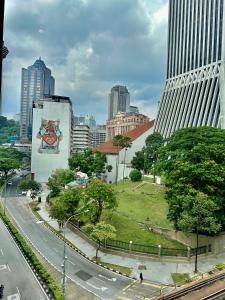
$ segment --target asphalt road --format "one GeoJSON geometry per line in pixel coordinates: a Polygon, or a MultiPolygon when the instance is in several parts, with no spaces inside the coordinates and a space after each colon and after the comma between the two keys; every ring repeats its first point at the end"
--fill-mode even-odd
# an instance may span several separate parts
{"type": "Polygon", "coordinates": [[[0,284],[4,284],[4,295],[3,299],[12,300],[44,300],[48,299],[31,270],[8,231],[0,218],[0,284]]]}
{"type": "MultiPolygon", "coordinates": [[[[33,244],[35,248],[39,250],[44,257],[60,271],[63,260],[63,241],[58,238],[42,224],[38,224],[31,211],[25,204],[26,202],[25,197],[16,197],[16,193],[18,192],[17,185],[18,179],[14,179],[12,185],[7,187],[6,196],[7,194],[6,210],[15,221],[20,228],[22,232],[33,244]]],[[[110,300],[117,299],[116,295],[133,281],[130,279],[105,269],[89,261],[79,254],[68,247],[67,248],[67,252],[66,275],[75,282],[84,288],[93,293],[100,298],[110,300]]]]}

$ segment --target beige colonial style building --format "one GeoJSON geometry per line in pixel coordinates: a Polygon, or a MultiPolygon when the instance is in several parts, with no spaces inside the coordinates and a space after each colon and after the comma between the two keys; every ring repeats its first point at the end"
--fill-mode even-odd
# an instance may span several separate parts
{"type": "Polygon", "coordinates": [[[113,137],[120,134],[122,135],[136,128],[145,123],[149,122],[149,118],[146,116],[142,114],[138,113],[132,113],[120,112],[115,115],[115,117],[107,121],[106,126],[106,139],[107,141],[113,139],[113,137]]]}

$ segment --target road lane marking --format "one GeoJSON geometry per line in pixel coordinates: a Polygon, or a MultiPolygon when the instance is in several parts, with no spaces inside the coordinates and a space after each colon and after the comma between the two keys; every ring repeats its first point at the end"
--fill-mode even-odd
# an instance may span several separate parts
{"type": "Polygon", "coordinates": [[[92,284],[88,282],[85,283],[90,286],[91,286],[91,287],[96,289],[99,290],[104,291],[108,289],[109,288],[102,286],[104,287],[97,287],[92,284]]]}
{"type": "Polygon", "coordinates": [[[77,265],[72,262],[73,261],[68,260],[67,259],[68,262],[75,266],[77,265]]]}
{"type": "Polygon", "coordinates": [[[8,264],[7,263],[7,267],[10,272],[11,272],[11,270],[8,264]]]}
{"type": "Polygon", "coordinates": [[[11,295],[7,296],[7,300],[20,300],[21,298],[19,294],[18,293],[11,295]]]}
{"type": "Polygon", "coordinates": [[[105,281],[100,279],[96,277],[95,278],[95,279],[104,283],[105,283],[105,281]]]}
{"type": "Polygon", "coordinates": [[[1,253],[3,257],[4,255],[3,250],[1,248],[1,253]]]}
{"type": "Polygon", "coordinates": [[[21,295],[18,287],[16,287],[18,293],[21,298],[21,295]]]}
{"type": "Polygon", "coordinates": [[[3,264],[5,265],[0,265],[0,271],[7,269],[7,265],[3,264]]]}
{"type": "Polygon", "coordinates": [[[110,278],[101,274],[98,274],[99,277],[107,279],[109,281],[115,282],[117,279],[115,278],[110,278]]]}
{"type": "Polygon", "coordinates": [[[163,286],[160,285],[152,284],[153,283],[142,282],[142,285],[146,285],[159,289],[163,286]]]}

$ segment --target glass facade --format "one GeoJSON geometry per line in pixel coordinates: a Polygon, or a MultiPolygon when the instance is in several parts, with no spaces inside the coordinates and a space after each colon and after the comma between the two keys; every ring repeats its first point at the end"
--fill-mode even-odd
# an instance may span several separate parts
{"type": "Polygon", "coordinates": [[[28,67],[27,69],[23,68],[22,70],[21,87],[21,123],[20,132],[21,140],[30,140],[32,135],[32,114],[33,102],[34,102],[45,97],[45,95],[54,95],[54,88],[55,82],[54,78],[51,74],[51,70],[47,68],[43,60],[39,58],[33,65],[28,67]]]}

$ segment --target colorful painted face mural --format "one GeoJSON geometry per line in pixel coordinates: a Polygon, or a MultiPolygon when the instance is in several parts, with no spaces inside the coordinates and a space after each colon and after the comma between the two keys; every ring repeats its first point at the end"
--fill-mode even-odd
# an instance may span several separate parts
{"type": "Polygon", "coordinates": [[[37,135],[37,138],[41,139],[41,143],[38,152],[40,153],[55,154],[59,154],[59,144],[63,137],[61,132],[59,126],[60,121],[58,120],[55,121],[42,119],[41,124],[41,126],[37,135]]]}

